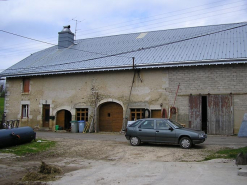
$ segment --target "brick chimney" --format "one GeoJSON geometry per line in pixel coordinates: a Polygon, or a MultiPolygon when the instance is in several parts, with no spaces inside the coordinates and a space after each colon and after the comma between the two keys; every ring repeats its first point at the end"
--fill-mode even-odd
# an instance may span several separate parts
{"type": "Polygon", "coordinates": [[[58,49],[62,49],[67,48],[72,45],[74,44],[74,33],[72,33],[70,29],[70,25],[66,26],[64,26],[63,30],[60,32],[58,32],[58,49]]]}

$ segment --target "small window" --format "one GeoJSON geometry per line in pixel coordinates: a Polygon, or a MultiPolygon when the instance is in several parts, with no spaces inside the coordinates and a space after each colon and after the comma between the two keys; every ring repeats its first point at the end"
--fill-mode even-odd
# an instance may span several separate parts
{"type": "Polygon", "coordinates": [[[147,120],[143,122],[139,127],[139,128],[146,129],[154,129],[154,121],[152,120],[147,120]]]}
{"type": "Polygon", "coordinates": [[[29,93],[30,91],[30,79],[25,78],[24,80],[23,78],[23,93],[29,93]]]}
{"type": "Polygon", "coordinates": [[[22,105],[22,118],[28,118],[29,114],[28,116],[29,109],[29,105],[22,105]]]}
{"type": "Polygon", "coordinates": [[[76,120],[79,121],[81,120],[88,121],[88,109],[86,108],[79,108],[81,109],[76,109],[76,120]]]}
{"type": "Polygon", "coordinates": [[[156,123],[157,129],[169,129],[169,125],[166,121],[162,120],[156,120],[156,123]]]}
{"type": "Polygon", "coordinates": [[[130,120],[133,121],[140,119],[142,119],[144,117],[143,113],[144,115],[144,110],[146,109],[142,109],[138,108],[140,109],[131,109],[130,116],[130,120]]]}

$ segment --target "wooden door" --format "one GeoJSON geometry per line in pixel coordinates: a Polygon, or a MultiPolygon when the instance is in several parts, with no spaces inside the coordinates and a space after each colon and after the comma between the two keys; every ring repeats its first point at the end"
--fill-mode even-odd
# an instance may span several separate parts
{"type": "Polygon", "coordinates": [[[99,112],[99,131],[114,132],[119,132],[122,130],[123,116],[123,110],[122,106],[118,104],[113,102],[108,102],[110,103],[105,103],[102,105],[101,106],[99,112]]]}
{"type": "Polygon", "coordinates": [[[189,111],[190,109],[189,116],[189,127],[194,129],[197,130],[201,130],[202,128],[202,122],[201,105],[202,99],[200,95],[193,95],[189,96],[189,104],[190,108],[189,111]]]}
{"type": "Polygon", "coordinates": [[[64,128],[65,123],[64,125],[65,121],[65,110],[61,110],[57,112],[56,123],[56,125],[60,125],[59,126],[64,128]]]}
{"type": "Polygon", "coordinates": [[[161,115],[161,110],[151,110],[151,118],[162,118],[161,115]]]}
{"type": "Polygon", "coordinates": [[[208,95],[208,134],[228,135],[233,135],[234,128],[233,123],[233,117],[232,96],[230,95],[208,95]]]}
{"type": "Polygon", "coordinates": [[[50,105],[47,105],[43,104],[43,113],[42,117],[43,123],[43,127],[49,127],[49,123],[50,111],[50,105]]]}

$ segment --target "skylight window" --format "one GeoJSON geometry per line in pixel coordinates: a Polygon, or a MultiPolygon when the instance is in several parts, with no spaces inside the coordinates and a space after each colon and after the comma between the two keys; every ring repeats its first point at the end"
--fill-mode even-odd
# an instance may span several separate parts
{"type": "Polygon", "coordinates": [[[140,39],[145,37],[147,35],[147,31],[146,33],[142,33],[135,39],[140,39]]]}

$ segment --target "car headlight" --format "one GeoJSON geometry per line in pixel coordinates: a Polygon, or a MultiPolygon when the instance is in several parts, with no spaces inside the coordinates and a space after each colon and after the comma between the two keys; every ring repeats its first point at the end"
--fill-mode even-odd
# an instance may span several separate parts
{"type": "Polygon", "coordinates": [[[199,138],[204,138],[204,134],[199,134],[199,138]]]}

